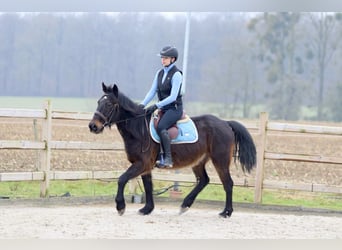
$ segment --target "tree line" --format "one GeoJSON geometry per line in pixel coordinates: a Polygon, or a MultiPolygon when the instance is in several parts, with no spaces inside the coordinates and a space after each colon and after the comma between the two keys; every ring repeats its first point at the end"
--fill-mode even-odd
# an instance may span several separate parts
{"type": "MultiPolygon", "coordinates": [[[[342,63],[340,59],[342,51],[342,13],[223,13],[191,13],[191,23],[185,99],[185,103],[205,103],[219,108],[217,113],[227,116],[235,117],[254,118],[258,111],[268,111],[272,118],[290,120],[306,119],[336,121],[342,121],[342,63]]],[[[117,83],[124,93],[134,99],[141,100],[151,85],[155,73],[161,66],[157,54],[163,46],[170,44],[176,46],[181,54],[176,65],[182,69],[186,14],[179,13],[168,19],[161,13],[131,13],[1,13],[0,18],[0,87],[2,96],[98,97],[101,93],[101,82],[110,83],[117,83]]]]}

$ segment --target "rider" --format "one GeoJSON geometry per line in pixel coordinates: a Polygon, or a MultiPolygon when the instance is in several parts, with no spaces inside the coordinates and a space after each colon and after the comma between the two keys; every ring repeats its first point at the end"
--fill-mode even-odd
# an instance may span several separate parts
{"type": "Polygon", "coordinates": [[[153,98],[157,94],[159,100],[156,104],[144,109],[147,114],[154,112],[157,108],[162,110],[163,114],[157,126],[157,132],[160,138],[161,144],[164,154],[164,160],[157,161],[157,167],[164,168],[169,168],[173,166],[171,151],[171,141],[167,130],[173,125],[182,117],[183,110],[181,90],[182,78],[183,80],[182,72],[176,67],[175,63],[178,57],[178,52],[176,48],[172,46],[164,46],[158,55],[161,57],[161,61],[163,68],[156,72],[152,85],[141,104],[145,107],[153,98]]]}

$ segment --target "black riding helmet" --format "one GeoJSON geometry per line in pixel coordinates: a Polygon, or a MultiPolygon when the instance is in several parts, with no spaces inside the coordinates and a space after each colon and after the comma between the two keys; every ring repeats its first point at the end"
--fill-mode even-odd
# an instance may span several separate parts
{"type": "Polygon", "coordinates": [[[158,56],[163,57],[174,57],[176,62],[178,56],[178,52],[176,48],[172,46],[166,46],[162,48],[162,49],[158,55],[158,56]]]}

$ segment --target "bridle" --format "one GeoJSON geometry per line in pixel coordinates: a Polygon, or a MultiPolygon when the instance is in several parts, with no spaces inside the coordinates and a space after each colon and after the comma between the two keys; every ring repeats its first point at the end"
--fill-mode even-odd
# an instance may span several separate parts
{"type": "MultiPolygon", "coordinates": [[[[104,114],[99,111],[96,110],[94,114],[98,115],[100,118],[104,120],[103,127],[104,128],[108,126],[110,129],[111,127],[111,126],[114,122],[110,121],[112,120],[113,113],[117,106],[118,108],[119,104],[115,104],[115,105],[111,110],[109,114],[109,118],[107,118],[104,114]]],[[[132,120],[137,119],[141,117],[145,117],[145,122],[146,120],[146,113],[144,113],[139,115],[138,115],[134,117],[129,118],[116,121],[115,123],[119,123],[126,122],[132,120]]]]}
{"type": "Polygon", "coordinates": [[[111,120],[112,118],[112,117],[115,107],[113,107],[109,114],[109,118],[108,119],[105,115],[98,111],[95,111],[96,116],[97,115],[104,120],[104,122],[102,126],[104,128],[108,126],[110,129],[112,124],[111,120]]]}
{"type": "MultiPolygon", "coordinates": [[[[111,126],[114,122],[111,121],[115,109],[118,109],[119,105],[120,104],[114,104],[114,105],[110,112],[108,116],[108,118],[102,113],[101,112],[96,110],[94,114],[98,115],[104,122],[102,126],[103,128],[107,127],[111,128],[111,126]]],[[[115,122],[116,124],[120,123],[125,122],[143,117],[144,117],[145,125],[147,130],[145,131],[149,131],[148,126],[147,118],[146,117],[146,113],[144,112],[145,113],[130,118],[119,120],[115,122]]],[[[146,147],[146,149],[143,149],[142,147],[142,153],[147,152],[150,146],[150,141],[149,139],[149,143],[146,147]]],[[[142,128],[142,133],[144,133],[144,131],[142,128]]]]}
{"type": "MultiPolygon", "coordinates": [[[[98,115],[104,122],[102,125],[103,128],[107,127],[111,128],[112,123],[112,118],[114,111],[115,110],[119,108],[119,104],[118,103],[112,104],[114,103],[111,103],[113,106],[109,113],[108,117],[106,116],[101,112],[97,110],[96,110],[94,114],[98,115]]],[[[103,99],[106,101],[110,100],[109,99],[109,95],[105,94],[100,99],[100,100],[103,99]]]]}

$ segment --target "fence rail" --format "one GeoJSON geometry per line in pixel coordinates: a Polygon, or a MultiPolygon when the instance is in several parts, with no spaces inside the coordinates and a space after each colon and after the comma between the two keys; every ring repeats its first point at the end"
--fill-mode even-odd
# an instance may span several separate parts
{"type": "MultiPolygon", "coordinates": [[[[0,109],[0,117],[17,118],[27,118],[42,119],[42,141],[0,140],[0,149],[29,149],[40,150],[44,152],[40,154],[40,162],[38,171],[26,172],[0,173],[0,182],[11,181],[41,181],[41,187],[40,195],[43,197],[48,197],[49,184],[50,180],[104,179],[117,179],[121,173],[116,171],[52,171],[50,167],[50,162],[51,150],[119,150],[123,151],[124,147],[122,143],[105,143],[70,141],[55,141],[51,140],[52,120],[60,119],[79,120],[90,120],[93,114],[87,113],[52,111],[51,104],[48,100],[43,109],[0,109]]],[[[315,192],[321,192],[342,193],[342,186],[337,186],[309,183],[293,183],[265,180],[264,177],[264,163],[266,159],[275,160],[310,162],[329,164],[338,164],[342,167],[342,158],[318,155],[300,154],[293,154],[274,152],[270,152],[266,150],[267,133],[271,131],[276,131],[294,133],[317,134],[340,136],[342,135],[342,127],[320,126],[287,123],[269,122],[267,113],[260,113],[260,117],[258,122],[248,123],[243,124],[250,130],[257,130],[257,166],[255,178],[247,177],[233,180],[236,186],[254,187],[254,201],[259,204],[262,200],[262,192],[263,188],[276,189],[288,189],[301,190],[315,192]]],[[[162,173],[161,171],[154,171],[153,176],[154,180],[185,182],[196,182],[194,175],[162,173]]],[[[211,177],[211,183],[217,184],[221,184],[219,177],[211,177]]]]}

